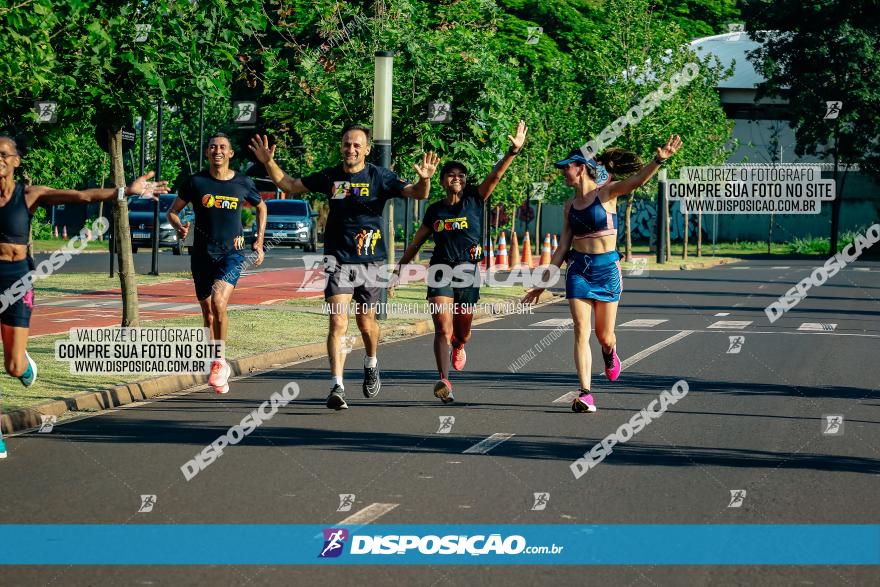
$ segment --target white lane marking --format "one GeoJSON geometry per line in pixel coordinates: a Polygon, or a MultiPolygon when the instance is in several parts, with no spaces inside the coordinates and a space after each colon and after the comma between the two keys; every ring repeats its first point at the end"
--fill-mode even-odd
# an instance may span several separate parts
{"type": "MultiPolygon", "coordinates": [[[[674,343],[695,332],[694,330],[683,330],[674,335],[655,344],[625,359],[621,363],[621,371],[630,368],[640,361],[654,353],[674,343]]],[[[556,399],[551,403],[566,403],[571,401],[575,398],[576,392],[569,392],[564,395],[556,399]]]]}
{"type": "Polygon", "coordinates": [[[195,304],[191,304],[187,303],[188,304],[180,304],[171,306],[163,309],[166,311],[174,311],[191,310],[195,311],[200,310],[199,306],[195,304]]]}
{"type": "Polygon", "coordinates": [[[741,270],[746,269],[751,269],[751,267],[745,266],[738,266],[734,267],[731,267],[731,269],[741,270]]]}
{"type": "Polygon", "coordinates": [[[752,323],[752,321],[718,321],[708,326],[709,329],[743,329],[752,323]]]}
{"type": "Polygon", "coordinates": [[[399,504],[395,503],[373,503],[361,510],[337,523],[339,525],[360,525],[369,524],[390,511],[396,508],[399,504]]]}
{"type": "Polygon", "coordinates": [[[567,326],[573,324],[573,320],[569,318],[570,319],[550,319],[535,323],[529,326],[535,327],[542,326],[549,326],[554,327],[567,326]]]}
{"type": "Polygon", "coordinates": [[[463,454],[484,454],[489,452],[490,450],[516,435],[513,433],[496,433],[463,451],[463,454]]]}
{"type": "Polygon", "coordinates": [[[139,307],[142,308],[148,308],[160,306],[165,304],[168,302],[142,302],[144,303],[139,303],[139,307]]]}
{"type": "Polygon", "coordinates": [[[776,270],[786,270],[792,268],[789,266],[774,266],[770,268],[776,270]]]}
{"type": "Polygon", "coordinates": [[[835,323],[817,323],[803,322],[798,328],[799,331],[815,331],[832,332],[836,330],[837,324],[835,323]]]}
{"type": "Polygon", "coordinates": [[[858,267],[854,268],[852,268],[853,271],[868,272],[872,271],[871,270],[870,268],[858,267]]]}
{"type": "Polygon", "coordinates": [[[634,319],[620,325],[622,327],[653,327],[668,321],[667,319],[634,319]]]}
{"type": "Polygon", "coordinates": [[[62,318],[60,319],[50,319],[50,321],[55,322],[62,322],[77,321],[81,321],[85,319],[83,318],[62,318]]]}
{"type": "MultiPolygon", "coordinates": [[[[751,331],[750,329],[749,334],[776,334],[799,335],[810,335],[816,333],[809,331],[787,331],[783,330],[765,331],[751,331]]],[[[880,334],[845,333],[841,332],[834,332],[832,333],[825,333],[826,336],[842,336],[857,337],[880,338],[880,334]]],[[[535,329],[523,328],[475,328],[472,330],[489,331],[524,332],[532,331],[535,329]]],[[[674,329],[631,329],[626,332],[678,332],[674,329]]],[[[709,333],[716,334],[719,330],[698,329],[691,331],[697,333],[709,333]]]]}
{"type": "Polygon", "coordinates": [[[660,350],[695,332],[694,330],[683,330],[672,336],[649,347],[633,355],[628,357],[621,362],[621,369],[628,369],[643,359],[660,350]]]}
{"type": "Polygon", "coordinates": [[[731,314],[728,312],[720,312],[713,315],[716,317],[723,317],[728,316],[731,314]]]}

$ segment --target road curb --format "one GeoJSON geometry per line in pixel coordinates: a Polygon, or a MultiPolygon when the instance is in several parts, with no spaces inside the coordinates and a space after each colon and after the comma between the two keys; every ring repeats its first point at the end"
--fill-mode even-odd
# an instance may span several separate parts
{"type": "MultiPolygon", "coordinates": [[[[70,397],[4,413],[0,419],[0,427],[5,435],[41,427],[44,416],[60,417],[70,412],[93,412],[115,408],[154,397],[178,392],[207,383],[208,374],[171,374],[91,392],[84,392],[70,397]]],[[[326,346],[325,341],[270,351],[229,361],[232,372],[232,377],[251,374],[298,361],[326,356],[326,346]]],[[[379,342],[387,342],[404,338],[423,335],[433,331],[433,323],[430,318],[409,324],[383,328],[379,342]]],[[[504,315],[502,308],[511,302],[495,302],[492,312],[479,311],[474,320],[475,324],[500,318],[504,315]]],[[[539,304],[555,301],[557,297],[546,290],[539,299],[539,304]]],[[[363,348],[362,340],[358,338],[353,348],[363,348]]]]}

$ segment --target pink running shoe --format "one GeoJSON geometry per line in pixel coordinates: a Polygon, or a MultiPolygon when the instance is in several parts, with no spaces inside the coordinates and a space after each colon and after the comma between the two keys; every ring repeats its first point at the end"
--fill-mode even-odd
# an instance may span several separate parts
{"type": "Polygon", "coordinates": [[[579,395],[573,402],[571,408],[573,412],[588,413],[596,412],[596,407],[592,395],[588,391],[580,390],[579,395]]]}
{"type": "Polygon", "coordinates": [[[467,357],[466,352],[463,345],[456,347],[453,341],[450,354],[452,367],[457,371],[463,370],[465,366],[467,357]]]}
{"type": "Polygon", "coordinates": [[[229,390],[228,379],[231,373],[231,368],[225,360],[217,360],[212,363],[208,382],[214,389],[216,393],[223,394],[227,393],[229,390]]]}
{"type": "Polygon", "coordinates": [[[610,354],[606,355],[603,351],[603,357],[605,364],[605,373],[607,378],[611,381],[616,381],[620,375],[621,369],[621,363],[616,352],[616,346],[613,346],[610,354]]]}
{"type": "Polygon", "coordinates": [[[452,403],[454,400],[452,389],[453,389],[452,385],[448,379],[441,379],[434,385],[434,395],[444,403],[452,403]]]}

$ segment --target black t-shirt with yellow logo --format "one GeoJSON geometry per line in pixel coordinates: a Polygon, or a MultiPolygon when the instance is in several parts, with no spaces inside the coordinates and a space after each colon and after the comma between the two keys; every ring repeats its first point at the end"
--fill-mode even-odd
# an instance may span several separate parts
{"type": "Polygon", "coordinates": [[[462,263],[476,263],[482,259],[482,248],[481,241],[482,233],[483,201],[476,186],[466,184],[459,201],[452,206],[444,199],[429,205],[423,219],[423,225],[431,229],[435,246],[430,265],[442,264],[455,265],[462,263]]]}
{"type": "Polygon", "coordinates": [[[212,177],[208,171],[202,171],[193,175],[183,184],[178,195],[184,201],[192,204],[195,216],[195,226],[189,229],[195,231],[193,244],[194,254],[207,254],[213,257],[219,257],[245,248],[242,232],[241,211],[245,201],[253,205],[259,204],[261,198],[252,179],[237,172],[231,180],[219,180],[212,177]]]}
{"type": "Polygon", "coordinates": [[[311,192],[328,195],[329,212],[325,229],[325,255],[332,255],[341,263],[363,263],[383,261],[387,258],[385,236],[382,225],[382,215],[387,199],[401,196],[402,190],[408,183],[389,170],[366,162],[364,169],[354,174],[346,173],[340,165],[325,169],[302,178],[303,185],[311,192]]]}

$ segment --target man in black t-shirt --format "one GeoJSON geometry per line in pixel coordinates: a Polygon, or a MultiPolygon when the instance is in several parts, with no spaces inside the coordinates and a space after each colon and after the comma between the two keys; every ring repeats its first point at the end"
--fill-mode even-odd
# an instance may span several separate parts
{"type": "Polygon", "coordinates": [[[269,146],[268,137],[256,135],[251,141],[250,148],[265,167],[272,181],[287,194],[320,193],[327,195],[330,210],[325,229],[325,257],[328,263],[325,299],[331,309],[327,348],[333,379],[332,389],[327,399],[327,407],[338,410],[347,408],[342,377],[345,357],[342,347],[342,337],[347,333],[349,305],[354,297],[357,322],[365,347],[363,394],[368,398],[376,397],[380,389],[377,355],[379,328],[375,315],[380,289],[375,282],[378,263],[387,259],[382,214],[387,200],[396,197],[406,197],[422,200],[428,198],[431,178],[436,171],[437,157],[431,152],[425,154],[420,164],[414,165],[420,180],[415,184],[408,183],[387,169],[364,162],[370,151],[370,129],[359,125],[352,125],[343,130],[341,144],[342,163],[299,179],[292,178],[283,171],[274,160],[275,145],[269,146]]]}
{"type": "MultiPolygon", "coordinates": [[[[245,247],[241,219],[241,211],[246,201],[256,208],[257,228],[252,248],[255,252],[254,266],[259,266],[263,261],[263,239],[266,221],[266,206],[251,179],[230,169],[229,162],[234,155],[228,135],[218,133],[210,138],[206,153],[210,165],[209,170],[196,173],[185,181],[167,214],[167,219],[177,231],[180,239],[184,240],[190,228],[189,223],[182,225],[177,213],[188,204],[192,204],[195,215],[195,231],[191,261],[191,267],[197,298],[202,310],[205,327],[211,328],[213,340],[225,341],[228,328],[227,308],[229,300],[242,271],[245,260],[243,252],[245,247]]],[[[224,357],[212,363],[209,381],[217,393],[228,393],[228,380],[231,370],[224,357]]]]}

